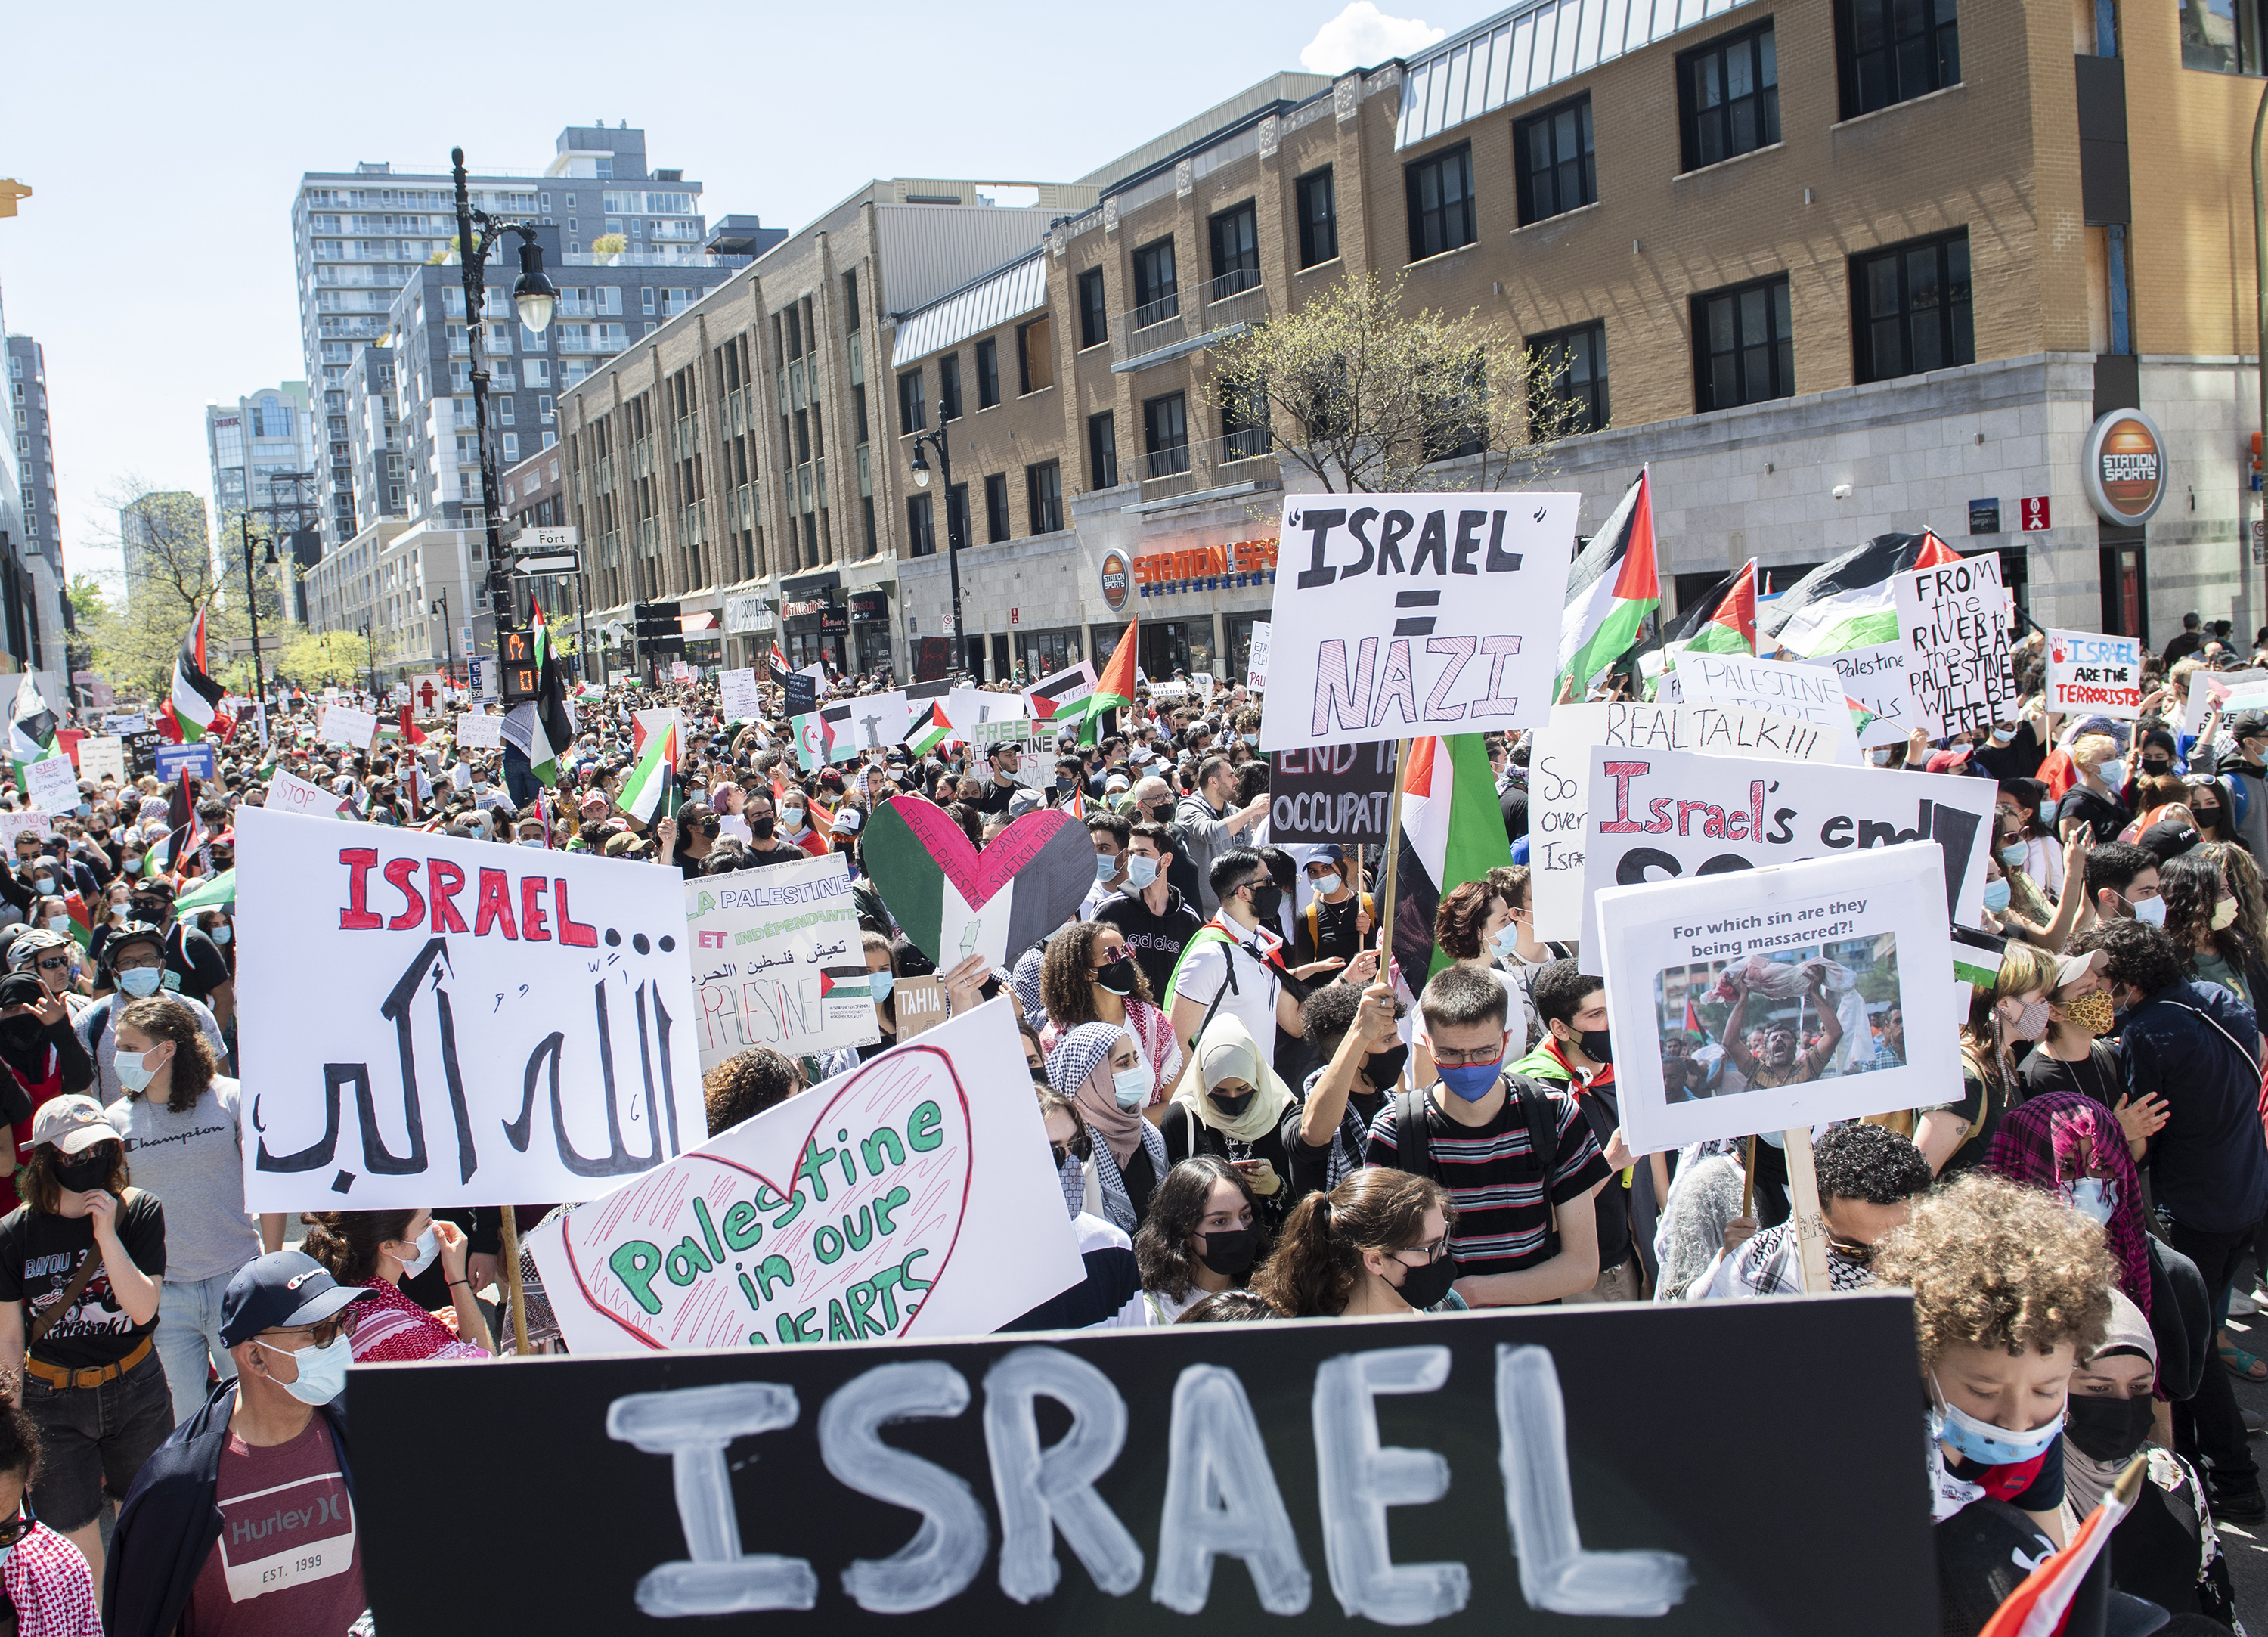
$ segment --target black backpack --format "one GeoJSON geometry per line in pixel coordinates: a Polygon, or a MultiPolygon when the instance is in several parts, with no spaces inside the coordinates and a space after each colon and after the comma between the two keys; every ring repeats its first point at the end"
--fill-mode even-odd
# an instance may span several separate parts
{"type": "MultiPolygon", "coordinates": [[[[1557,1255],[1560,1248],[1556,1208],[1550,1198],[1550,1181],[1556,1169],[1557,1125],[1547,1088],[1528,1076],[1507,1073],[1506,1077],[1520,1102],[1530,1139],[1531,1151],[1528,1163],[1537,1169],[1543,1184],[1547,1219],[1544,1260],[1557,1255]]],[[[1396,1125],[1395,1168],[1425,1176],[1440,1184],[1444,1181],[1432,1158],[1426,1110],[1427,1093],[1422,1089],[1397,1091],[1394,1104],[1396,1125]]]]}

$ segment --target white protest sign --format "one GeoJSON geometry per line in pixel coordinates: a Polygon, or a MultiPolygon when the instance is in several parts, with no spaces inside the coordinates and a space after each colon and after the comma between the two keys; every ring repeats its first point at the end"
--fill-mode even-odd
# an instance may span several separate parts
{"type": "Polygon", "coordinates": [[[1036,1102],[1016,1084],[1023,1060],[1009,1002],[1001,999],[934,1028],[701,1144],[695,1152],[547,1225],[528,1239],[567,1346],[576,1354],[986,1335],[1082,1279],[1086,1272],[1036,1102]]]}
{"type": "Polygon", "coordinates": [[[984,722],[1008,718],[1021,718],[1029,714],[1022,695],[993,691],[968,685],[954,685],[946,696],[946,711],[956,740],[965,739],[969,728],[984,722]]]}
{"type": "Polygon", "coordinates": [[[1855,765],[1860,761],[1851,712],[1838,674],[1831,667],[1807,663],[1792,663],[1742,655],[1688,652],[1680,656],[1677,670],[1686,703],[1705,702],[1791,717],[1807,722],[1830,737],[1833,761],[1855,765]]]}
{"type": "Polygon", "coordinates": [[[320,729],[321,742],[338,744],[357,750],[367,749],[378,730],[378,719],[375,713],[357,710],[337,703],[324,707],[320,729]]]}
{"type": "Polygon", "coordinates": [[[1778,868],[1602,890],[1597,906],[1621,1118],[1633,1153],[1665,1152],[1692,1142],[1799,1128],[1944,1102],[1960,1084],[1959,1009],[1946,978],[1953,956],[1948,923],[1938,909],[1945,866],[1936,843],[1919,842],[1778,868]],[[1874,1035],[1893,1007],[1904,1010],[1904,1057],[1886,1049],[1874,1035]],[[1751,1056],[1747,1036],[1763,1028],[1760,1053],[1751,1056]]]}
{"type": "Polygon", "coordinates": [[[2140,716],[2142,651],[2139,638],[2050,628],[2046,634],[2045,704],[2051,712],[2132,719],[2140,716]]]}
{"type": "Polygon", "coordinates": [[[796,674],[811,677],[814,682],[816,697],[827,697],[833,690],[833,684],[828,680],[823,662],[814,661],[803,667],[796,674]]]}
{"type": "Polygon", "coordinates": [[[501,748],[504,717],[480,712],[467,712],[457,718],[454,735],[457,745],[462,749],[501,748]]]}
{"type": "Polygon", "coordinates": [[[42,838],[53,834],[51,815],[45,811],[24,809],[12,811],[0,811],[0,856],[12,858],[14,840],[18,834],[28,832],[42,838]]]}
{"type": "Polygon", "coordinates": [[[379,1209],[586,1198],[674,1158],[703,1139],[705,1126],[681,875],[666,866],[378,826],[347,830],[294,815],[240,809],[237,917],[244,929],[238,990],[249,1099],[243,1150],[247,1210],[379,1209]],[[309,972],[323,973],[324,1004],[307,1005],[309,972]]]}
{"type": "Polygon", "coordinates": [[[53,813],[69,813],[77,805],[79,773],[69,756],[59,754],[20,765],[19,770],[29,804],[53,813]]]}
{"type": "Polygon", "coordinates": [[[843,760],[859,752],[881,751],[905,740],[911,728],[914,712],[905,690],[855,696],[843,695],[834,703],[822,706],[819,713],[829,731],[830,760],[843,760]]]}
{"type": "Polygon", "coordinates": [[[1709,704],[1684,705],[1624,702],[1557,704],[1532,744],[1528,784],[1532,917],[1538,937],[1568,940],[1582,935],[1584,837],[1589,788],[1589,749],[1594,746],[1667,749],[1771,761],[1831,762],[1836,744],[1827,733],[1793,718],[1709,704]]]}
{"type": "Polygon", "coordinates": [[[279,769],[270,776],[264,804],[265,811],[327,817],[339,817],[344,810],[345,800],[331,791],[279,769]]]}
{"type": "Polygon", "coordinates": [[[1209,708],[1215,690],[1215,682],[1211,673],[1200,671],[1191,675],[1191,684],[1197,690],[1201,704],[1209,708]]]}
{"type": "Polygon", "coordinates": [[[1596,746],[1589,753],[1590,801],[1584,834],[1585,912],[1580,955],[1585,970],[1597,971],[1595,896],[1609,888],[1831,857],[1912,841],[1933,840],[1944,846],[1946,880],[1930,911],[1974,926],[1981,921],[1985,862],[1997,788],[1992,780],[1825,764],[1764,765],[1732,757],[1596,746]]]}
{"type": "Polygon", "coordinates": [[[1903,644],[1891,643],[1820,655],[1807,662],[1822,667],[1831,665],[1842,682],[1845,697],[1865,712],[1863,719],[1854,718],[1857,742],[1860,749],[1907,742],[1915,722],[1907,678],[1907,653],[1903,644]]]}
{"type": "Polygon", "coordinates": [[[2226,716],[2228,698],[2268,687],[2268,669],[2257,668],[2218,673],[2201,670],[2192,673],[2188,682],[2187,701],[2181,728],[2182,734],[2193,737],[2199,734],[2214,702],[2222,703],[2226,716]]]}
{"type": "Polygon", "coordinates": [[[1907,681],[1917,726],[1934,739],[2014,720],[2017,696],[2009,642],[2010,596],[2002,581],[1999,553],[1989,552],[1892,577],[1902,643],[1907,651],[1907,681]]]}
{"type": "Polygon", "coordinates": [[[827,855],[684,882],[687,933],[692,942],[700,1062],[704,1073],[739,1051],[760,1045],[798,1055],[876,1043],[881,1036],[870,988],[846,854],[827,855]]]}
{"type": "Polygon", "coordinates": [[[989,759],[994,770],[1009,771],[1019,785],[1033,789],[1052,788],[1055,774],[1052,736],[1044,736],[1044,727],[1021,718],[992,720],[970,727],[966,735],[974,756],[989,759]]]}
{"type": "Polygon", "coordinates": [[[409,701],[416,715],[426,716],[436,714],[446,706],[450,690],[447,678],[439,673],[414,674],[408,681],[409,701]]]}
{"type": "Polygon", "coordinates": [[[1255,622],[1252,627],[1247,667],[1247,688],[1253,692],[1265,692],[1272,638],[1270,622],[1255,622]]]}
{"type": "Polygon", "coordinates": [[[1271,668],[1284,671],[1284,684],[1264,700],[1261,744],[1270,752],[1320,744],[1542,726],[1549,714],[1580,497],[1570,493],[1432,494],[1286,497],[1271,615],[1271,668]]]}
{"type": "Polygon", "coordinates": [[[725,722],[760,719],[761,702],[755,668],[723,670],[719,675],[720,706],[725,722]]]}
{"type": "Polygon", "coordinates": [[[115,736],[91,737],[81,741],[77,749],[80,777],[99,782],[106,775],[123,784],[127,775],[122,741],[115,736]]]}

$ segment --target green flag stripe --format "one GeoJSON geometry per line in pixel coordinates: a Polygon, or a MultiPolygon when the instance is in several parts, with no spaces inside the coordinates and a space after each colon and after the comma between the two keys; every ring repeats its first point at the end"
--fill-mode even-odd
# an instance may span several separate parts
{"type": "Polygon", "coordinates": [[[1597,628],[1555,681],[1555,691],[1571,675],[1577,680],[1578,697],[1591,680],[1634,647],[1646,616],[1658,606],[1658,599],[1617,600],[1597,628]]]}

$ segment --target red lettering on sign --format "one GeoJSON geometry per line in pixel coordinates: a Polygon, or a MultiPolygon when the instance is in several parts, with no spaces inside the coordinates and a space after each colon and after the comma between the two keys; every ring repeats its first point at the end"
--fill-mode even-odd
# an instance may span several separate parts
{"type": "Polygon", "coordinates": [[[468,928],[454,903],[454,897],[463,889],[465,878],[462,869],[449,860],[436,859],[428,863],[428,890],[431,905],[431,930],[435,933],[465,933],[468,928]]]}
{"type": "Polygon", "coordinates": [[[546,911],[540,900],[548,889],[547,879],[538,876],[523,878],[520,884],[522,936],[526,940],[550,940],[550,934],[546,919],[546,911]]]}
{"type": "Polygon", "coordinates": [[[386,880],[404,896],[406,908],[386,925],[388,930],[404,930],[418,926],[424,918],[424,900],[411,882],[420,868],[416,859],[404,858],[391,861],[384,868],[386,880]]]}
{"type": "Polygon", "coordinates": [[[377,865],[378,855],[375,849],[350,848],[341,850],[340,861],[350,868],[350,904],[341,911],[340,927],[343,930],[375,929],[382,925],[382,918],[368,910],[367,903],[367,873],[377,865]]]}
{"type": "Polygon", "coordinates": [[[571,917],[567,880],[556,877],[554,896],[559,941],[567,946],[594,948],[599,941],[593,925],[573,921],[571,917]]]}
{"type": "Polygon", "coordinates": [[[505,937],[516,940],[519,935],[512,907],[509,879],[504,870],[484,867],[480,870],[480,886],[475,917],[475,933],[476,936],[487,935],[493,925],[501,924],[505,937]]]}

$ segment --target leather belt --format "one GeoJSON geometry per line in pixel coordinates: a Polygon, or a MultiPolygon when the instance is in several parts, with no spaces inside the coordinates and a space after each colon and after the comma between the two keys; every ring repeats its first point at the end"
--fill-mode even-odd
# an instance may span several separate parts
{"type": "Polygon", "coordinates": [[[110,1365],[70,1370],[27,1357],[24,1365],[26,1372],[56,1388],[85,1390],[95,1388],[119,1377],[138,1365],[152,1351],[153,1337],[145,1337],[142,1342],[121,1360],[110,1365]]]}

